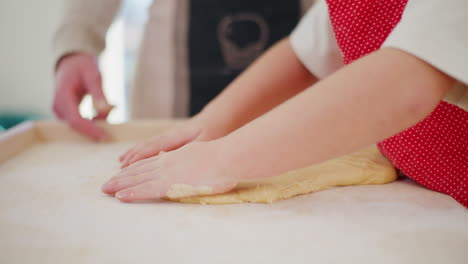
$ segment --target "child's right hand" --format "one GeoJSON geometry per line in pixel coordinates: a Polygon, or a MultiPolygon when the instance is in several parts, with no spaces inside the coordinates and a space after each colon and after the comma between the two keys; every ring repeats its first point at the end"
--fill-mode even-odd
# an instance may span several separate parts
{"type": "Polygon", "coordinates": [[[121,167],[124,168],[140,160],[155,156],[162,152],[166,152],[174,150],[194,141],[209,141],[226,135],[222,131],[219,126],[211,126],[200,118],[198,117],[194,117],[162,134],[151,138],[135,146],[119,157],[119,161],[121,162],[121,167]]]}

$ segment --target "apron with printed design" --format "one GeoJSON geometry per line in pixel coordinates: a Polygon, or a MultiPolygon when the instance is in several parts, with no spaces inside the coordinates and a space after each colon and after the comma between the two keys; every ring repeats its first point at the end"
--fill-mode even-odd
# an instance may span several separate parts
{"type": "MultiPolygon", "coordinates": [[[[379,150],[403,173],[417,182],[435,191],[441,192],[449,195],[468,208],[468,112],[443,100],[430,115],[414,126],[378,143],[379,150]]],[[[400,21],[408,0],[375,0],[369,1],[361,0],[357,1],[327,0],[330,18],[339,47],[343,55],[344,64],[348,64],[355,60],[380,48],[393,29],[400,21]]]]}
{"type": "Polygon", "coordinates": [[[154,0],[149,10],[149,17],[146,25],[138,60],[132,89],[130,91],[130,118],[161,118],[184,117],[195,115],[211,100],[218,94],[263,52],[279,40],[289,35],[296,25],[302,15],[316,0],[232,0],[228,1],[208,0],[154,0]]]}

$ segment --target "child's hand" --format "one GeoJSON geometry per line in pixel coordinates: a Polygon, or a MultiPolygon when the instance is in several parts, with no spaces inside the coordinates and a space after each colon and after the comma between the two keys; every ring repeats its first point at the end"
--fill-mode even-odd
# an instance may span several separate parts
{"type": "Polygon", "coordinates": [[[120,200],[128,202],[138,200],[157,199],[163,197],[170,197],[174,198],[187,196],[222,193],[233,189],[239,180],[235,175],[242,175],[237,173],[229,164],[228,160],[224,152],[220,150],[220,144],[216,141],[209,142],[193,142],[171,152],[164,152],[154,157],[139,161],[124,169],[102,186],[103,193],[114,194],[120,200]]]}
{"type": "Polygon", "coordinates": [[[220,131],[220,127],[212,126],[208,125],[208,122],[204,122],[199,118],[193,118],[186,121],[174,128],[162,134],[149,139],[135,146],[119,157],[119,161],[121,162],[121,167],[124,168],[138,161],[157,155],[161,152],[166,152],[174,150],[194,141],[209,141],[225,135],[220,131]]]}

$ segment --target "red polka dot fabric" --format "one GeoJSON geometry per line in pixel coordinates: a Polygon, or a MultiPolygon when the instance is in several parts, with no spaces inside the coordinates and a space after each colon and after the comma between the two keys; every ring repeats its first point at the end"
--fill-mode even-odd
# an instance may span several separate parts
{"type": "MultiPolygon", "coordinates": [[[[466,207],[468,207],[468,112],[456,106],[442,101],[435,110],[427,117],[416,125],[401,132],[377,144],[379,149],[393,164],[397,168],[410,178],[432,190],[444,193],[449,195],[466,207]]],[[[355,60],[380,48],[388,36],[401,19],[408,0],[358,0],[354,1],[336,0],[327,0],[330,17],[338,44],[343,56],[344,63],[348,64],[355,60]]]]}
{"type": "Polygon", "coordinates": [[[408,0],[354,0],[350,1],[342,0],[327,0],[330,17],[338,44],[343,55],[344,63],[347,64],[359,58],[380,48],[383,43],[390,33],[400,20],[408,0]]]}
{"type": "Polygon", "coordinates": [[[390,161],[406,175],[412,178],[419,183],[433,190],[448,194],[468,208],[468,116],[467,112],[456,106],[442,101],[431,115],[416,125],[394,136],[383,141],[378,144],[380,150],[390,161]]]}

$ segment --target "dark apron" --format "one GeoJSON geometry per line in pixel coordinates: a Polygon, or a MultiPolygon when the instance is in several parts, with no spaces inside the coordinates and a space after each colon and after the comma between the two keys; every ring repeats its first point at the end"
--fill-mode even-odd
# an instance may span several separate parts
{"type": "Polygon", "coordinates": [[[285,37],[294,29],[301,16],[301,3],[297,0],[234,0],[230,1],[208,0],[195,0],[190,2],[189,34],[188,39],[190,98],[189,112],[191,116],[197,113],[264,51],[276,42],[285,37]]]}

